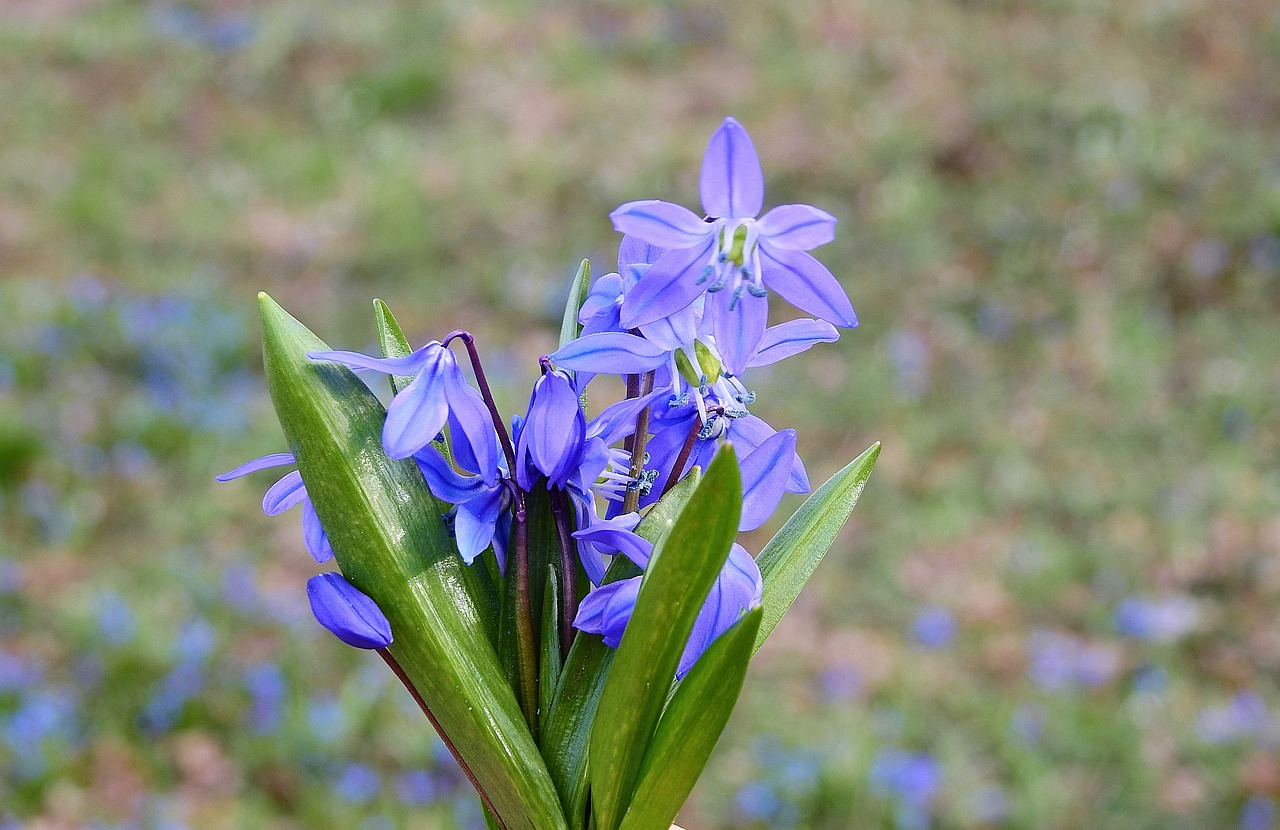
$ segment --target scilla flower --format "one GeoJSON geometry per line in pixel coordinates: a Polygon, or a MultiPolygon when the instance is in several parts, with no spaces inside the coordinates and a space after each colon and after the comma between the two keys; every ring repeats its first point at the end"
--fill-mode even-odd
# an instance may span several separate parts
{"type": "Polygon", "coordinates": [[[709,293],[706,314],[711,316],[716,340],[730,373],[741,373],[764,333],[767,317],[766,288],[770,288],[797,307],[842,328],[857,326],[856,316],[842,287],[828,269],[805,252],[833,240],[836,220],[830,214],[809,205],[781,205],[757,219],[763,203],[763,176],[757,154],[745,129],[734,118],[727,118],[710,140],[703,162],[700,187],[705,220],[683,207],[657,199],[625,203],[611,214],[615,229],[666,251],[626,295],[620,314],[621,326],[630,329],[663,319],[687,307],[704,292],[709,293]]]}
{"type": "MultiPolygon", "coordinates": [[[[265,494],[262,503],[264,513],[269,516],[275,516],[296,505],[301,504],[303,512],[302,520],[305,545],[317,563],[323,563],[333,558],[333,550],[303,484],[300,472],[294,470],[277,481],[265,494]]],[[[280,466],[292,465],[296,463],[294,456],[288,453],[278,453],[257,458],[243,464],[231,471],[216,477],[218,482],[227,482],[259,470],[280,466]]]]}

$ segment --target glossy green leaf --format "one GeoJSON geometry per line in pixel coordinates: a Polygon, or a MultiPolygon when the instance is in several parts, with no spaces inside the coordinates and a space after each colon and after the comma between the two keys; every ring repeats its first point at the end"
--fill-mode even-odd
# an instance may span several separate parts
{"type": "Polygon", "coordinates": [[[758,649],[797,597],[845,524],[867,481],[880,451],[880,445],[878,441],[835,475],[810,496],[765,547],[757,558],[764,584],[762,605],[765,614],[754,646],[758,649]]]}
{"type": "MultiPolygon", "coordinates": [[[[563,667],[561,680],[541,737],[542,750],[561,798],[571,830],[585,830],[588,789],[588,752],[590,731],[607,674],[614,658],[614,650],[604,645],[600,636],[578,634],[563,667]]],[[[650,508],[634,531],[652,543],[668,533],[701,480],[701,470],[696,467],[650,508]]],[[[604,584],[640,574],[639,569],[625,557],[619,556],[614,559],[603,580],[604,584]]]]}
{"type": "Polygon", "coordinates": [[[758,606],[746,613],[727,631],[716,638],[677,687],[662,715],[644,758],[632,802],[621,824],[621,830],[667,830],[691,792],[726,724],[741,691],[763,613],[758,606]]]}
{"type": "Polygon", "coordinates": [[[562,659],[560,643],[560,617],[559,588],[556,569],[552,569],[545,583],[540,642],[539,665],[539,714],[541,726],[544,728],[550,713],[562,668],[562,659]]]}
{"type": "Polygon", "coordinates": [[[395,640],[389,650],[428,707],[444,738],[507,830],[537,830],[566,827],[556,791],[502,672],[468,587],[465,569],[420,473],[412,460],[389,460],[381,446],[382,404],[352,372],[337,363],[311,361],[305,353],[328,347],[265,295],[260,295],[266,376],[276,411],[318,515],[327,532],[344,575],[376,602],[389,619],[395,640]]]}
{"type": "Polygon", "coordinates": [[[646,569],[634,609],[606,680],[590,735],[589,759],[592,807],[597,830],[616,830],[631,800],[642,762],[666,701],[682,653],[700,609],[725,562],[737,531],[742,501],[739,467],[731,444],[722,446],[667,536],[657,547],[646,569]]]}
{"type": "Polygon", "coordinates": [[[559,345],[562,347],[578,337],[582,328],[578,321],[579,313],[589,292],[590,278],[590,265],[589,260],[583,259],[569,291],[560,332],[559,345]]]}
{"type": "MultiPolygon", "coordinates": [[[[376,327],[383,357],[403,357],[412,353],[412,347],[385,302],[375,298],[374,302],[376,327]]],[[[412,376],[390,376],[390,382],[393,393],[398,393],[412,381],[412,376]]]]}

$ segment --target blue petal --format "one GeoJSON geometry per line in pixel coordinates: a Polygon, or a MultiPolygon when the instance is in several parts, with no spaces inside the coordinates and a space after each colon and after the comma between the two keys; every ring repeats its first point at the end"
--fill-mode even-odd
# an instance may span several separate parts
{"type": "Polygon", "coordinates": [[[665,362],[668,353],[660,347],[641,337],[622,332],[602,332],[583,336],[568,343],[550,357],[560,367],[577,371],[614,374],[635,374],[651,370],[665,362]]]}
{"type": "Polygon", "coordinates": [[[371,598],[360,591],[339,573],[329,572],[316,575],[308,581],[307,592],[313,613],[318,622],[346,644],[363,649],[381,649],[393,642],[390,623],[371,598]]]}
{"type": "Polygon", "coordinates": [[[812,206],[800,204],[776,206],[763,216],[757,224],[761,237],[768,240],[770,244],[782,248],[807,251],[832,241],[837,220],[832,215],[812,206]]]}
{"type": "Polygon", "coordinates": [[[697,301],[656,321],[637,326],[644,337],[667,351],[673,351],[691,343],[696,338],[698,326],[698,306],[697,301]]]}
{"type": "Polygon", "coordinates": [[[484,551],[493,540],[496,526],[502,507],[503,488],[497,487],[486,491],[479,497],[458,506],[454,525],[456,542],[460,555],[468,565],[472,564],[476,555],[484,551]]]}
{"type": "Polygon", "coordinates": [[[742,482],[743,502],[739,530],[744,531],[754,530],[766,521],[776,508],[782,497],[789,477],[791,461],[795,456],[796,432],[788,429],[777,432],[744,457],[740,463],[742,482]]]}
{"type": "Polygon", "coordinates": [[[300,503],[307,495],[300,473],[296,471],[292,471],[276,482],[264,495],[262,506],[264,513],[269,516],[275,516],[300,503]]]}
{"type": "Polygon", "coordinates": [[[573,536],[580,540],[602,548],[608,551],[621,553],[641,568],[646,567],[654,546],[649,542],[631,531],[635,523],[625,521],[620,517],[612,520],[598,520],[589,527],[575,532],[573,536]]]}
{"type": "Polygon", "coordinates": [[[580,603],[574,626],[583,632],[603,635],[604,643],[611,648],[618,648],[635,604],[640,588],[641,576],[609,583],[592,590],[580,603]]]}
{"type": "Polygon", "coordinates": [[[759,245],[763,282],[796,307],[838,326],[848,328],[857,326],[857,319],[844,289],[827,268],[808,253],[775,247],[762,240],[759,245]]]}
{"type": "Polygon", "coordinates": [[[642,411],[670,394],[670,389],[659,388],[648,395],[636,398],[623,399],[607,407],[588,424],[586,432],[588,438],[600,438],[605,445],[612,444],[626,436],[634,434],[637,417],[642,411]]]}
{"type": "Polygon", "coordinates": [[[365,369],[393,375],[412,375],[418,372],[429,363],[437,359],[442,347],[438,341],[432,341],[421,348],[405,356],[393,358],[378,358],[351,351],[320,351],[310,352],[306,355],[312,360],[337,362],[354,369],[365,369]]]}
{"type": "Polygon", "coordinates": [[[460,463],[467,462],[464,466],[475,466],[474,472],[478,473],[487,485],[493,485],[497,478],[499,453],[498,442],[491,415],[481,395],[467,383],[455,361],[451,361],[452,365],[445,371],[443,378],[443,395],[449,408],[450,437],[455,448],[461,449],[461,445],[465,442],[465,451],[457,453],[460,463]]]}
{"type": "Polygon", "coordinates": [[[721,356],[725,370],[732,375],[742,374],[748,366],[765,331],[768,315],[767,299],[743,292],[735,300],[727,289],[715,294],[710,302],[716,346],[721,356]]]}
{"type": "Polygon", "coordinates": [[[383,446],[392,459],[408,458],[434,440],[444,426],[448,416],[448,407],[443,388],[445,365],[452,356],[446,351],[437,350],[433,358],[422,367],[412,382],[395,396],[388,408],[383,430],[383,446]]]}
{"type": "Polygon", "coordinates": [[[522,454],[553,484],[563,487],[569,474],[570,468],[577,465],[585,436],[585,420],[582,414],[579,396],[567,378],[559,372],[549,372],[536,381],[520,439],[522,454]]]}
{"type": "Polygon", "coordinates": [[[802,352],[819,342],[834,342],[840,337],[835,327],[826,321],[805,318],[790,321],[766,329],[749,364],[750,367],[765,366],[802,352]]]}
{"type": "Polygon", "coordinates": [[[322,564],[333,558],[334,553],[326,533],[323,528],[310,498],[305,498],[302,503],[303,513],[302,523],[306,547],[316,562],[322,564]]]}
{"type": "Polygon", "coordinates": [[[660,248],[677,249],[697,245],[713,234],[712,226],[684,207],[659,200],[645,200],[626,203],[612,212],[610,216],[617,231],[637,238],[660,248]]]}
{"type": "Polygon", "coordinates": [[[621,324],[628,329],[651,323],[684,309],[705,291],[705,284],[698,284],[708,263],[715,240],[713,235],[704,242],[688,248],[669,250],[658,259],[625,295],[621,311],[621,324]]]}
{"type": "Polygon", "coordinates": [[[762,595],[762,581],[758,566],[747,551],[735,543],[731,549],[729,558],[713,586],[699,614],[677,670],[677,678],[683,678],[695,662],[717,637],[733,625],[744,612],[760,603],[762,595]]]}
{"type": "Polygon", "coordinates": [[[457,473],[435,447],[429,446],[414,454],[414,458],[422,472],[433,494],[442,501],[451,504],[460,504],[480,497],[487,487],[479,476],[467,476],[457,473]]]}
{"type": "MultiPolygon", "coordinates": [[[[744,457],[748,452],[752,451],[777,432],[772,427],[756,416],[750,414],[733,422],[731,437],[736,446],[743,450],[740,455],[744,457]]],[[[794,493],[807,493],[810,488],[806,470],[798,454],[792,459],[786,491],[794,493]]]]}
{"type": "Polygon", "coordinates": [[[249,461],[226,473],[217,476],[216,480],[220,482],[226,482],[260,470],[280,466],[288,465],[296,463],[293,455],[288,453],[277,453],[260,457],[249,461]]]}
{"type": "Polygon", "coordinates": [[[701,170],[700,189],[702,203],[707,216],[740,219],[757,217],[762,206],[764,189],[763,174],[757,153],[747,131],[730,116],[713,135],[708,143],[701,170]]]}
{"type": "MultiPolygon", "coordinates": [[[[567,490],[575,515],[575,526],[586,528],[597,521],[594,510],[594,498],[589,490],[585,491],[571,487],[567,490]]],[[[605,573],[605,565],[602,554],[592,544],[580,542],[578,546],[579,557],[592,585],[600,585],[605,573]]]]}
{"type": "Polygon", "coordinates": [[[651,244],[635,236],[625,235],[619,247],[618,256],[618,271],[621,275],[634,265],[653,265],[666,249],[651,244]]]}

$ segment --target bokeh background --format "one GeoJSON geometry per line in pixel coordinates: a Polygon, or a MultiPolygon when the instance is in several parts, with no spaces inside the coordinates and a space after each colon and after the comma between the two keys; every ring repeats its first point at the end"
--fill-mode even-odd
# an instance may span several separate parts
{"type": "Polygon", "coordinates": [[[765,164],[768,204],[809,201],[840,217],[839,239],[818,253],[845,284],[863,325],[754,382],[757,414],[800,430],[800,449],[818,482],[876,439],[885,450],[849,528],[753,667],[743,700],[682,822],[692,828],[1273,828],[1280,791],[1280,412],[1280,12],[1270,0],[766,0],[722,6],[692,2],[139,2],[2,0],[0,29],[0,828],[23,828],[475,828],[478,810],[446,754],[378,660],[342,647],[311,621],[302,586],[312,571],[294,515],[268,521],[257,509],[270,475],[215,487],[213,474],[283,445],[260,374],[254,292],[266,289],[338,348],[372,346],[371,297],[384,297],[419,342],[460,325],[478,332],[507,410],[519,408],[539,354],[551,349],[567,282],[583,255],[610,271],[616,243],[606,213],[624,200],[658,197],[693,205],[704,142],[727,113],[749,128],[765,164]]]}

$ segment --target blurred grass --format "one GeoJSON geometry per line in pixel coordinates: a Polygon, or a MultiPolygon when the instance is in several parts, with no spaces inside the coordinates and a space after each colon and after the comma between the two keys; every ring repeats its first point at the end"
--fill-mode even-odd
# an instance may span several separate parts
{"type": "Polygon", "coordinates": [[[0,528],[0,816],[33,827],[433,827],[476,820],[438,747],[372,665],[314,632],[301,597],[308,564],[295,523],[258,516],[255,483],[214,489],[211,475],[281,445],[257,371],[252,292],[265,288],[338,347],[371,345],[370,298],[383,296],[416,339],[467,326],[485,342],[505,406],[516,408],[537,354],[552,349],[563,292],[580,256],[608,271],[616,241],[606,213],[624,200],[654,197],[693,204],[705,138],[726,113],[748,126],[763,157],[770,204],[809,201],[840,217],[840,238],[819,254],[847,286],[863,326],[784,372],[757,378],[759,414],[800,431],[800,450],[818,480],[876,439],[885,451],[848,533],[754,668],[738,716],[682,823],[691,827],[1271,827],[1280,786],[1278,704],[1280,559],[1280,328],[1280,15],[1270,2],[1003,0],[738,4],[729,12],[695,3],[139,3],[7,0],[0,12],[0,528]],[[1174,610],[1144,628],[1121,614],[1127,599],[1174,610]],[[951,636],[921,636],[921,609],[952,620],[951,636]]]}

